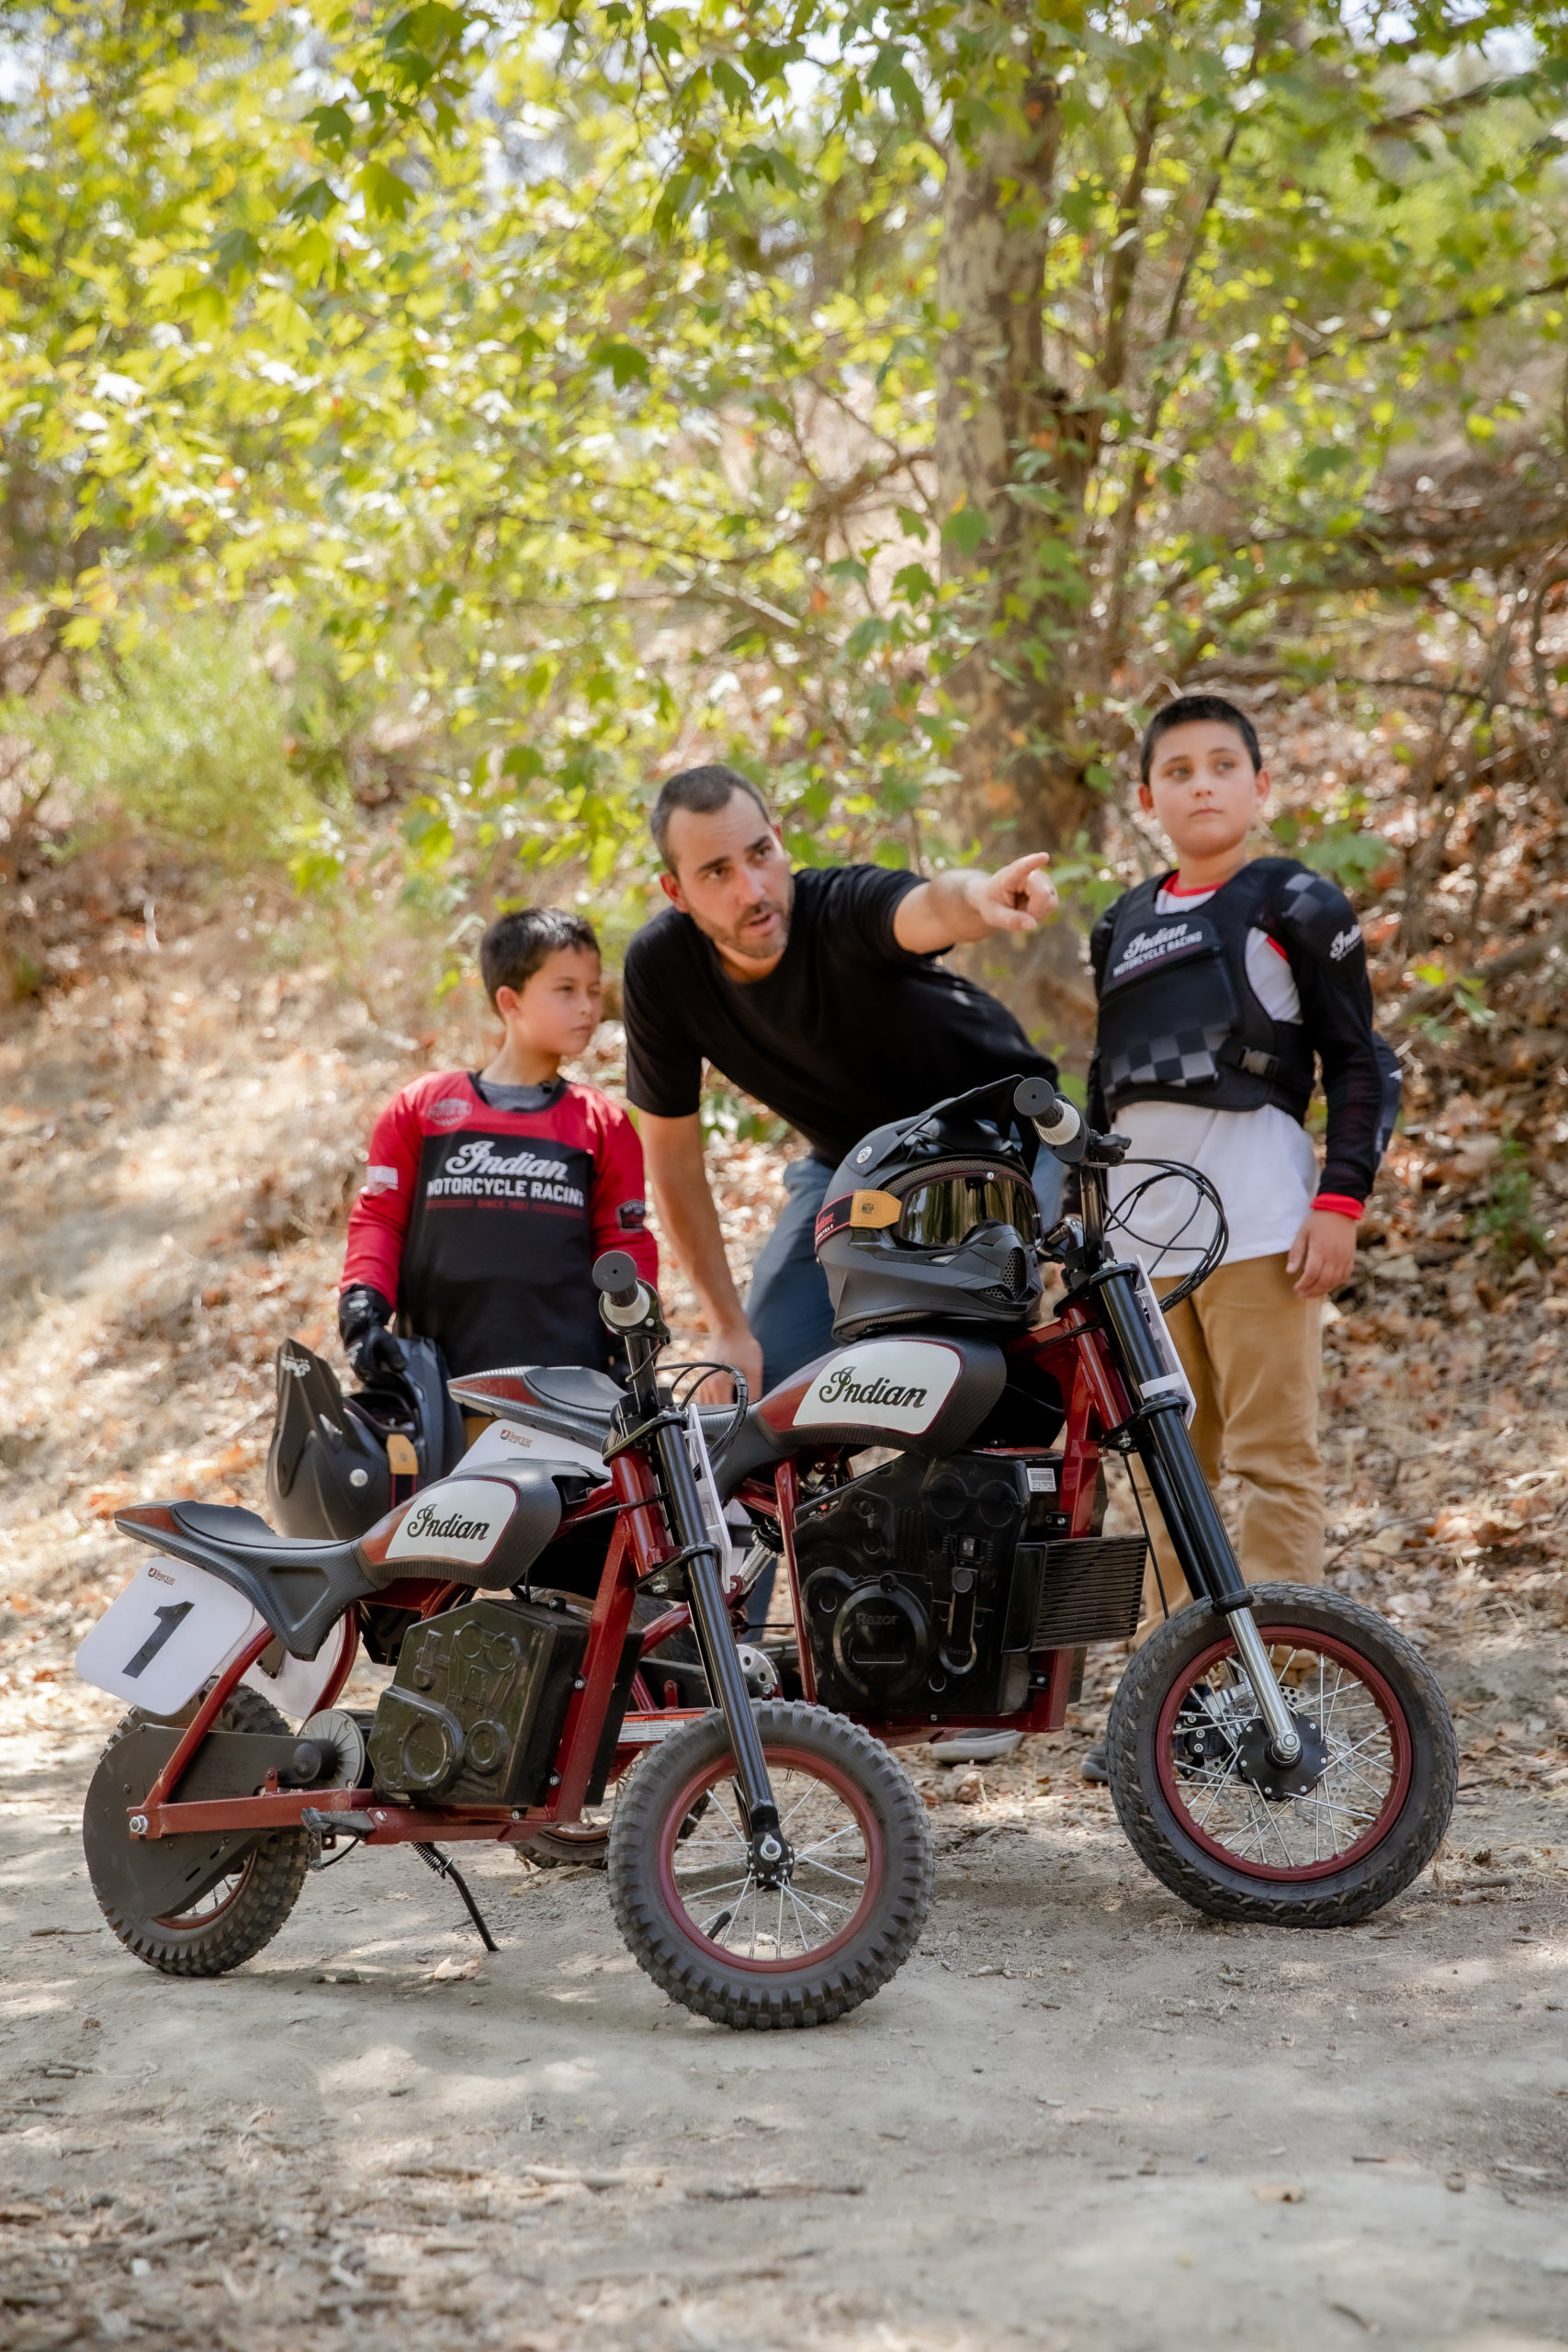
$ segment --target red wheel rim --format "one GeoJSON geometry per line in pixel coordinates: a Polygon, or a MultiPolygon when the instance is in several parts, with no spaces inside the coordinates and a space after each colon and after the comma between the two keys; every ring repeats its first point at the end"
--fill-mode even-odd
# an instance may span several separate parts
{"type": "Polygon", "coordinates": [[[1211,1833],[1208,1824],[1222,1794],[1231,1790],[1247,1808],[1249,1827],[1261,1826],[1260,1841],[1266,1848],[1270,1832],[1288,1852],[1283,1826],[1296,1805],[1313,1804],[1314,1826],[1325,1811],[1357,1812],[1348,1797],[1336,1804],[1316,1795],[1335,1771],[1347,1769],[1366,1780],[1365,1765],[1358,1759],[1369,1733],[1352,1741],[1348,1758],[1335,1755],[1333,1713],[1340,1692],[1337,1682],[1325,1712],[1320,1681],[1317,1713],[1298,1690],[1287,1689],[1286,1698],[1295,1710],[1330,1733],[1330,1762],[1308,1798],[1269,1801],[1224,1768],[1214,1777],[1197,1781],[1178,1772],[1174,1750],[1178,1715],[1185,1700],[1221,1661],[1233,1666],[1237,1682],[1243,1680],[1234,1641],[1223,1635],[1190,1663],[1168,1692],[1156,1729],[1156,1769],[1161,1792],[1186,1837],[1204,1853],[1241,1874],[1275,1883],[1312,1882],[1342,1872],[1375,1848],[1387,1834],[1404,1804],[1412,1775],[1413,1744],[1404,1712],[1389,1683],[1369,1658],[1341,1640],[1301,1626],[1259,1624],[1258,1629],[1268,1649],[1304,1652],[1348,1674],[1368,1697],[1386,1739],[1386,1755],[1379,1761],[1387,1784],[1378,1798],[1373,1817],[1356,1838],[1330,1854],[1300,1862],[1243,1854],[1211,1833]],[[1201,1818],[1191,1809],[1194,1785],[1210,1800],[1201,1818]]]}
{"type": "MultiPolygon", "coordinates": [[[[659,1840],[657,1866],[660,1895],[685,1938],[723,1966],[762,1977],[788,1974],[831,1959],[857,1936],[875,1902],[884,1874],[884,1849],[878,1822],[863,1791],[844,1770],[825,1758],[800,1748],[768,1747],[769,1771],[780,1800],[781,1826],[797,1852],[795,1877],[807,1882],[793,1888],[796,1905],[793,1914],[786,1895],[778,1915],[799,1930],[799,1907],[820,1914],[818,1906],[849,1905],[849,1890],[833,1881],[837,1892],[828,1895],[816,1882],[825,1874],[823,1862],[807,1852],[812,1842],[839,1856],[850,1824],[831,1833],[838,1844],[827,1839],[797,1841],[790,1824],[811,1794],[789,1792],[786,1779],[794,1772],[837,1797],[847,1811],[863,1847],[863,1882],[850,1916],[829,1934],[798,1951],[780,1957],[737,1951],[716,1940],[693,1915],[687,1894],[701,1896],[697,1907],[705,1915],[727,1899],[724,1881],[710,1889],[682,1888],[676,1863],[694,1863],[702,1830],[682,1842],[679,1833],[694,1805],[705,1794],[712,1800],[705,1823],[716,1812],[731,1826],[733,1836],[721,1841],[738,1860],[720,1866],[726,1882],[736,1879],[745,1867],[735,1817],[716,1794],[720,1783],[734,1777],[734,1758],[725,1755],[694,1771],[667,1807],[659,1840]]],[[[752,1905],[753,1943],[758,1939],[757,1906],[752,1905]]],[[[826,1871],[838,1872],[841,1862],[836,1859],[826,1871]]]]}
{"type": "Polygon", "coordinates": [[[254,1850],[245,1856],[233,1876],[228,1893],[209,1909],[156,1916],[152,1923],[170,1932],[193,1935],[204,1931],[224,1917],[238,1900],[252,1872],[255,1858],[254,1850]]]}

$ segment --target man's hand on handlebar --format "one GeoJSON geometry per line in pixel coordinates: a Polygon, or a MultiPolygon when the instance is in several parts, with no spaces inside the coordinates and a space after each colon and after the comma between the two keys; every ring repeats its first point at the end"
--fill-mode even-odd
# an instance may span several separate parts
{"type": "MultiPolygon", "coordinates": [[[[753,1401],[763,1393],[763,1367],[761,1348],[748,1325],[742,1322],[739,1327],[711,1329],[707,1336],[707,1351],[717,1361],[734,1365],[745,1379],[753,1401]]],[[[725,1375],[712,1374],[701,1385],[696,1393],[698,1402],[718,1406],[735,1400],[734,1384],[725,1375]]]]}

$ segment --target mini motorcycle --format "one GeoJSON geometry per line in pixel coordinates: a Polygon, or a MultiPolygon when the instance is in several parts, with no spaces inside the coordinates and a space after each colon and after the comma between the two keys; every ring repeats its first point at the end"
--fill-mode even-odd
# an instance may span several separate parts
{"type": "MultiPolygon", "coordinates": [[[[524,1367],[451,1382],[456,1401],[492,1424],[459,1465],[348,1541],[284,1540],[248,1510],[185,1501],[128,1508],[117,1523],[154,1553],[82,1645],[78,1671],[133,1704],[96,1771],[84,1815],[88,1873],[113,1932],[148,1964],[175,1974],[222,1973],[268,1941],[328,1851],[409,1842],[471,1899],[435,1840],[516,1843],[576,1822],[616,1781],[608,1883],[617,1922],[639,1964],[677,2001],[731,2026],[811,2025],[844,2015],[886,1983],[917,1943],[934,1871],[923,1808],[888,1749],[951,1729],[1059,1729],[1088,1643],[1128,1638],[1138,1619],[1147,1539],[1103,1534],[1106,1456],[1138,1454],[1196,1600],[1153,1633],[1122,1678],[1107,1733],[1111,1793],[1125,1833],[1151,1871],[1194,1906],[1224,1917],[1315,1927],[1363,1919],[1412,1881],[1442,1839],[1458,1780],[1455,1734],[1438,1684],[1416,1650],[1373,1612],[1320,1588],[1245,1585],[1186,1430],[1191,1399],[1143,1265],[1116,1254],[1105,1179],[1127,1146],[1093,1134],[1042,1080],[1010,1080],[941,1106],[895,1136],[910,1173],[845,1193],[824,1220],[923,1238],[941,1281],[959,1253],[928,1244],[972,1200],[988,1299],[1039,1298],[1038,1260],[1061,1264],[1066,1290],[1052,1319],[992,1334],[908,1305],[760,1399],[705,1410],[689,1393],[712,1365],[656,1376],[667,1333],[656,1295],[620,1251],[597,1261],[602,1314],[627,1348],[627,1386],[586,1369],[524,1367]],[[786,1574],[799,1639],[773,1657],[743,1643],[748,1579],[728,1523],[737,1503],[786,1574]],[[1036,1139],[1077,1170],[1079,1209],[1043,1238],[1028,1233],[1036,1139]],[[644,1666],[689,1627],[712,1706],[658,1703],[644,1666]],[[372,1717],[336,1705],[359,1645],[395,1669],[372,1717]],[[925,1132],[942,1154],[931,1182],[911,1141],[925,1132]]],[[[1187,1288],[1219,1261],[1224,1220],[1187,1288]]]]}

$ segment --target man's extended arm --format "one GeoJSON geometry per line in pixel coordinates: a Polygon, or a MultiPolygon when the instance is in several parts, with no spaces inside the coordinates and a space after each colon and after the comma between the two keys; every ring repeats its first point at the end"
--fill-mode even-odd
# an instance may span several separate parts
{"type": "Polygon", "coordinates": [[[928,955],[978,939],[994,931],[1032,932],[1055,912],[1057,903],[1055,889],[1043,869],[1049,862],[1046,854],[1037,853],[1019,858],[994,874],[977,870],[946,871],[906,893],[894,914],[894,936],[908,954],[928,955]]]}
{"type": "Polygon", "coordinates": [[[673,1252],[694,1284],[703,1311],[714,1357],[735,1365],[747,1379],[753,1398],[762,1393],[762,1352],[746,1319],[729,1269],[718,1218],[706,1175],[699,1114],[667,1119],[643,1112],[640,1125],[652,1195],[660,1223],[673,1252]]]}

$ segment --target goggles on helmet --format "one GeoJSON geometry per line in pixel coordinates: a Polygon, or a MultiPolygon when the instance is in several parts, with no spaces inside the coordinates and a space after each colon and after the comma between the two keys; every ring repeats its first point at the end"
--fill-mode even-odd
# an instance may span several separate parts
{"type": "Polygon", "coordinates": [[[958,1246],[979,1226],[994,1223],[1009,1225],[1028,1241],[1038,1230],[1038,1206],[1033,1190],[1025,1180],[992,1164],[962,1169],[948,1168],[925,1176],[897,1195],[884,1190],[857,1192],[827,1203],[818,1220],[815,1236],[818,1247],[829,1235],[848,1227],[892,1229],[898,1240],[916,1248],[950,1249],[958,1246]]]}

